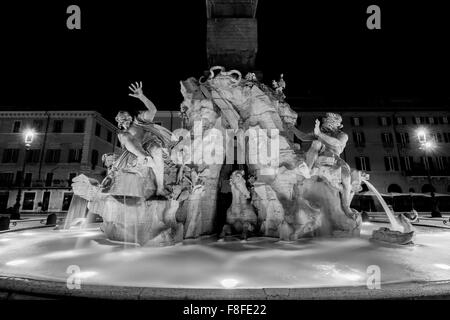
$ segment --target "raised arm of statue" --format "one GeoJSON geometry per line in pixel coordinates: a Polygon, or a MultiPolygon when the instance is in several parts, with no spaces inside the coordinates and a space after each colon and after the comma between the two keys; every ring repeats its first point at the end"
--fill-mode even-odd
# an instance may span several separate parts
{"type": "Polygon", "coordinates": [[[140,116],[142,120],[151,122],[153,119],[157,111],[156,107],[143,93],[142,86],[142,82],[137,82],[134,84],[130,84],[129,89],[133,92],[128,95],[137,98],[142,101],[148,110],[141,113],[140,116]]]}
{"type": "Polygon", "coordinates": [[[326,145],[328,147],[332,149],[335,149],[338,153],[338,154],[342,153],[345,147],[348,140],[348,135],[344,133],[343,132],[336,137],[333,137],[328,135],[321,132],[320,127],[320,121],[316,120],[315,128],[314,129],[314,133],[317,137],[319,141],[326,145]]]}
{"type": "Polygon", "coordinates": [[[293,132],[296,137],[302,141],[311,141],[316,140],[316,138],[314,134],[310,133],[305,133],[301,131],[293,125],[288,125],[288,129],[293,132]]]}

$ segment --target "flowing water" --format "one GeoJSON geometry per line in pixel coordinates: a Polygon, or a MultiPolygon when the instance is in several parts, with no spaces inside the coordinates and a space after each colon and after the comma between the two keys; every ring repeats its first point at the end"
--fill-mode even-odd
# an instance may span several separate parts
{"type": "Polygon", "coordinates": [[[68,229],[72,227],[80,228],[84,228],[86,225],[87,202],[86,200],[76,195],[74,195],[70,204],[64,223],[63,229],[68,229]]]}
{"type": "Polygon", "coordinates": [[[404,227],[398,223],[393,213],[390,209],[385,201],[377,190],[371,183],[367,181],[362,181],[366,184],[370,191],[372,191],[380,202],[387,215],[388,218],[391,225],[391,230],[403,232],[404,231],[404,227]]]}

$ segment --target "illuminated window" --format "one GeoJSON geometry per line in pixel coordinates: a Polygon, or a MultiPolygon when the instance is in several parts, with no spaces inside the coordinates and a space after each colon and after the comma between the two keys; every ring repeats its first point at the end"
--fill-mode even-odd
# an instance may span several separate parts
{"type": "Polygon", "coordinates": [[[73,193],[64,193],[62,205],[62,211],[68,211],[73,195],[73,193]]]}
{"type": "Polygon", "coordinates": [[[35,192],[25,192],[22,206],[22,210],[33,210],[34,206],[35,194],[35,192]]]}

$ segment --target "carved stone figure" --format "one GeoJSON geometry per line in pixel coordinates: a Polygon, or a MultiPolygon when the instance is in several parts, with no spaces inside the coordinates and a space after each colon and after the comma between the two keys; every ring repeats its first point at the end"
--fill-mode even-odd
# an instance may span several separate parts
{"type": "Polygon", "coordinates": [[[251,203],[256,208],[259,230],[262,235],[276,238],[280,237],[280,228],[285,218],[284,209],[282,205],[279,201],[275,192],[269,185],[255,181],[252,185],[251,192],[251,203]]]}
{"type": "Polygon", "coordinates": [[[226,223],[223,228],[222,232],[220,236],[222,239],[225,235],[229,235],[233,233],[241,233],[243,239],[246,240],[249,233],[255,231],[255,227],[257,223],[257,217],[250,202],[250,193],[246,186],[246,182],[244,178],[244,171],[237,170],[233,172],[230,178],[230,183],[233,197],[232,199],[232,203],[227,212],[226,223]]]}
{"type": "Polygon", "coordinates": [[[327,113],[325,118],[322,121],[316,120],[314,131],[311,135],[306,135],[296,130],[295,132],[298,138],[305,141],[312,140],[311,146],[306,154],[306,162],[311,171],[311,175],[319,175],[325,177],[332,185],[341,190],[341,206],[347,216],[351,218],[356,218],[354,211],[350,209],[351,198],[352,194],[350,167],[340,156],[344,149],[348,140],[348,135],[341,130],[342,126],[342,118],[339,114],[331,113],[327,113]]]}
{"type": "Polygon", "coordinates": [[[286,84],[283,78],[283,74],[280,75],[280,79],[278,82],[274,80],[272,81],[272,85],[275,90],[276,94],[279,96],[280,100],[284,100],[285,98],[284,92],[283,92],[286,87],[286,84]]]}
{"type": "MultiPolygon", "coordinates": [[[[161,196],[167,196],[164,188],[163,173],[164,171],[163,148],[167,148],[172,144],[171,137],[171,132],[161,126],[157,125],[152,122],[157,110],[153,103],[143,94],[142,87],[142,83],[136,83],[129,87],[132,92],[130,96],[140,99],[144,104],[148,110],[142,112],[133,120],[129,113],[123,111],[118,113],[116,120],[118,123],[118,127],[122,129],[118,136],[122,146],[130,153],[123,153],[122,158],[116,164],[116,169],[122,166],[130,166],[129,159],[132,154],[131,161],[136,161],[136,165],[145,165],[151,167],[154,173],[156,188],[156,195],[161,196]]],[[[142,186],[135,183],[138,179],[130,179],[129,184],[127,187],[131,192],[136,191],[138,195],[142,186]]]]}

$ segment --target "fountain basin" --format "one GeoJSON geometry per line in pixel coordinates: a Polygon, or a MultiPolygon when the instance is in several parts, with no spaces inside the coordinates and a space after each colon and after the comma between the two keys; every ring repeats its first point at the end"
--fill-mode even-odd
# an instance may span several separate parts
{"type": "Polygon", "coordinates": [[[231,237],[222,243],[211,237],[187,241],[180,245],[163,247],[142,247],[109,241],[97,227],[83,230],[52,230],[48,228],[0,234],[0,292],[17,292],[40,295],[132,299],[173,298],[258,298],[377,298],[431,296],[450,296],[450,231],[445,229],[417,227],[415,245],[403,246],[375,243],[369,240],[373,231],[384,225],[377,223],[364,223],[360,238],[319,238],[290,242],[284,242],[269,238],[251,238],[245,243],[231,237]],[[374,265],[379,267],[381,278],[381,289],[368,289],[367,282],[374,265]],[[67,282],[73,286],[74,275],[80,280],[80,288],[69,288],[67,282]]]}

